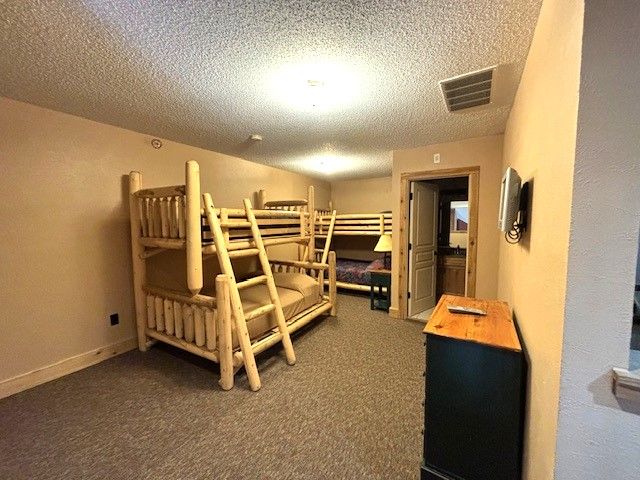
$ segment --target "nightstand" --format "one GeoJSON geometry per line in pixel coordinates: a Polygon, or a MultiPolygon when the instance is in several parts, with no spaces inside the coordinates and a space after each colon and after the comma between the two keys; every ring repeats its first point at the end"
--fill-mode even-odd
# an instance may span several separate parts
{"type": "Polygon", "coordinates": [[[378,270],[370,270],[370,291],[371,309],[374,310],[376,309],[388,311],[389,309],[391,298],[391,270],[382,269],[378,270]],[[382,287],[386,287],[386,293],[382,292],[382,287]],[[375,288],[379,288],[376,295],[375,288]]]}

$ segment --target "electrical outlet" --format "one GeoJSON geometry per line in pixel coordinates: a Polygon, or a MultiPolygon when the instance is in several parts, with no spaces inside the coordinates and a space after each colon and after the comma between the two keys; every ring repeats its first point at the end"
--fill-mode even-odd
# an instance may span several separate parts
{"type": "Polygon", "coordinates": [[[117,313],[115,313],[110,315],[110,322],[111,326],[114,326],[119,324],[119,314],[117,313]]]}
{"type": "Polygon", "coordinates": [[[435,164],[439,164],[440,162],[440,155],[441,154],[437,153],[433,155],[433,163],[435,164]]]}

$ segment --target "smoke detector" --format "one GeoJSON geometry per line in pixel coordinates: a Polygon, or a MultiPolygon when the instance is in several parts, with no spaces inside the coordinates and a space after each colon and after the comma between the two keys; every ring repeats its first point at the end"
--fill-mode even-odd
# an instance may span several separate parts
{"type": "Polygon", "coordinates": [[[446,106],[449,112],[454,112],[479,106],[486,105],[491,103],[493,81],[494,77],[494,72],[497,66],[492,66],[487,68],[443,80],[439,82],[446,106]]]}

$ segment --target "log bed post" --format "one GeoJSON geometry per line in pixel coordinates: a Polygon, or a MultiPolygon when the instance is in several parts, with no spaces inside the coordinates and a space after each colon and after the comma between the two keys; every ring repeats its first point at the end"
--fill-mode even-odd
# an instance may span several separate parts
{"type": "Polygon", "coordinates": [[[335,316],[337,312],[337,295],[336,272],[336,255],[335,251],[330,251],[328,256],[329,274],[329,300],[331,304],[331,308],[330,315],[335,316]]]}
{"type": "Polygon", "coordinates": [[[223,274],[219,274],[216,278],[216,303],[218,327],[218,347],[220,367],[220,377],[219,384],[223,390],[230,390],[234,385],[234,372],[232,350],[231,309],[230,304],[229,281],[227,276],[223,274]]]}
{"type": "MultiPolygon", "coordinates": [[[[304,208],[299,211],[300,230],[300,234],[301,238],[307,237],[307,226],[306,215],[305,217],[306,212],[304,208]]],[[[308,257],[307,251],[308,245],[298,244],[298,261],[303,261],[308,257]]]]}
{"type": "Polygon", "coordinates": [[[314,188],[311,184],[308,188],[308,208],[307,208],[309,216],[309,240],[307,252],[307,261],[311,262],[315,262],[315,207],[314,192],[314,188]]]}
{"type": "Polygon", "coordinates": [[[186,180],[186,246],[187,268],[187,283],[189,291],[194,295],[200,292],[203,286],[202,257],[201,222],[200,203],[200,183],[199,166],[196,161],[191,160],[186,162],[185,172],[186,180]]]}
{"type": "Polygon", "coordinates": [[[145,262],[142,256],[144,249],[140,242],[141,232],[141,220],[138,207],[138,199],[134,194],[142,188],[142,176],[140,172],[132,171],[129,176],[129,188],[130,218],[132,253],[133,276],[135,307],[137,333],[139,350],[143,352],[147,350],[147,337],[145,333],[147,308],[146,301],[146,295],[143,290],[143,286],[146,281],[146,269],[145,262]]]}
{"type": "Polygon", "coordinates": [[[261,188],[258,192],[257,197],[257,204],[256,208],[260,210],[264,209],[265,208],[266,198],[266,190],[262,189],[261,188]]]}

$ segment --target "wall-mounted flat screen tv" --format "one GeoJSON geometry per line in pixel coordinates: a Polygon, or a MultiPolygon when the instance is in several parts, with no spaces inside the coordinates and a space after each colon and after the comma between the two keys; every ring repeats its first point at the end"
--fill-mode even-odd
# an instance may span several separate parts
{"type": "Polygon", "coordinates": [[[503,232],[508,232],[512,230],[517,219],[519,207],[519,201],[521,185],[521,179],[516,170],[509,166],[503,176],[501,186],[501,191],[499,212],[498,221],[498,228],[503,232]]]}

